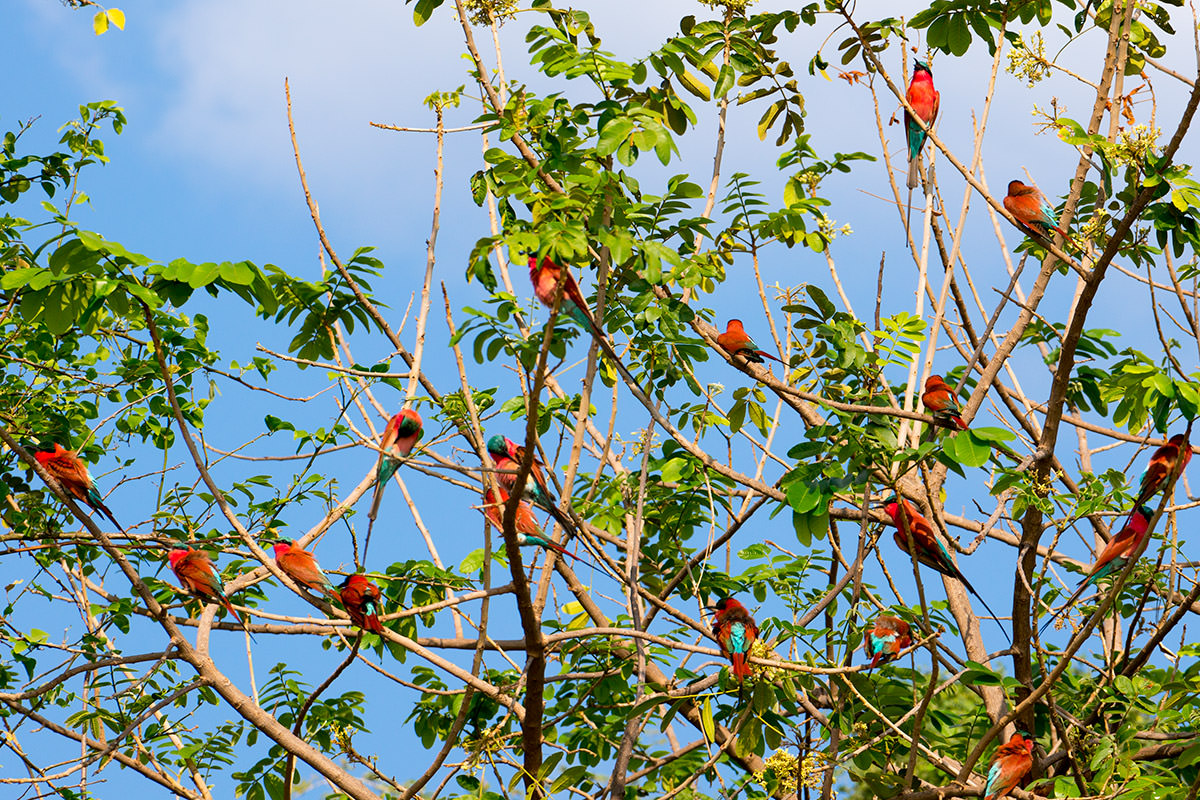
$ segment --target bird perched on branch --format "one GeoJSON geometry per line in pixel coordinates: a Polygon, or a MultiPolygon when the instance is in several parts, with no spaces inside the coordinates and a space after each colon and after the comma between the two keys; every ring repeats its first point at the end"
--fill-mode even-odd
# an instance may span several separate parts
{"type": "Polygon", "coordinates": [[[922,401],[927,410],[929,410],[935,421],[945,427],[966,430],[968,425],[961,417],[961,407],[952,387],[945,383],[942,377],[938,375],[930,375],[925,382],[922,401]]]}
{"type": "MultiPolygon", "coordinates": [[[[501,435],[494,435],[487,440],[487,448],[497,470],[497,479],[503,489],[510,493],[515,485],[518,471],[526,453],[526,448],[501,435]]],[[[546,478],[543,464],[534,456],[524,488],[524,495],[549,513],[566,528],[572,528],[572,522],[557,508],[557,500],[552,493],[546,478]]]]}
{"type": "Polygon", "coordinates": [[[275,544],[273,549],[276,562],[280,569],[294,581],[303,586],[323,593],[331,597],[337,596],[332,583],[321,569],[313,554],[305,550],[292,541],[280,541],[275,544]]]}
{"type": "Polygon", "coordinates": [[[181,548],[172,549],[169,553],[169,564],[185,590],[204,599],[222,603],[226,609],[244,629],[248,630],[244,620],[233,606],[216,571],[214,563],[205,552],[196,550],[189,546],[185,549],[181,548]]]}
{"type": "Polygon", "coordinates": [[[918,162],[920,153],[927,139],[927,129],[931,128],[938,114],[940,103],[940,95],[934,87],[931,70],[927,64],[919,60],[914,60],[913,74],[906,92],[906,99],[925,126],[924,131],[908,110],[904,112],[905,128],[908,151],[908,166],[907,189],[914,189],[918,184],[918,162]]]}
{"type": "Polygon", "coordinates": [[[1135,512],[1163,488],[1168,480],[1181,474],[1191,459],[1192,453],[1187,432],[1171,436],[1167,443],[1157,449],[1151,457],[1150,461],[1141,478],[1139,492],[1134,504],[1135,512]]]}
{"type": "Polygon", "coordinates": [[[733,674],[740,684],[753,673],[748,660],[752,644],[758,639],[758,628],[753,618],[744,606],[736,599],[729,597],[719,599],[712,609],[716,614],[712,627],[713,633],[723,653],[730,661],[733,674]]]}
{"type": "Polygon", "coordinates": [[[1149,506],[1143,505],[1136,508],[1123,529],[1106,544],[1088,571],[1088,576],[1068,599],[1061,610],[1043,624],[1039,633],[1043,632],[1056,619],[1071,608],[1087,587],[1108,576],[1123,570],[1126,564],[1140,552],[1149,530],[1149,525],[1154,513],[1149,506]]]}
{"type": "MultiPolygon", "coordinates": [[[[579,557],[568,551],[562,546],[546,537],[528,504],[522,500],[518,503],[514,525],[517,541],[519,546],[535,545],[581,561],[579,557]]],[[[505,507],[511,495],[502,487],[495,491],[489,489],[485,492],[483,512],[489,523],[499,531],[503,531],[503,518],[505,507]]]]}
{"type": "Polygon", "coordinates": [[[377,517],[384,489],[404,459],[410,455],[413,448],[423,435],[423,426],[421,416],[413,409],[404,409],[390,419],[384,431],[380,447],[383,452],[380,454],[376,470],[376,481],[373,500],[368,518],[373,522],[377,517]]]}
{"type": "Polygon", "coordinates": [[[115,525],[118,531],[124,530],[104,503],[85,464],[78,456],[76,451],[64,449],[59,443],[41,445],[34,448],[34,457],[47,472],[56,478],[66,492],[76,499],[85,503],[93,509],[102,513],[115,525]]]}
{"type": "Polygon", "coordinates": [[[874,669],[877,665],[886,663],[896,658],[899,653],[911,645],[910,626],[906,621],[895,616],[881,615],[875,619],[872,627],[867,633],[864,643],[864,651],[873,658],[867,668],[874,669]]]}
{"type": "Polygon", "coordinates": [[[1016,179],[1008,184],[1008,192],[1003,201],[1004,208],[1028,230],[1045,239],[1049,239],[1051,230],[1061,234],[1066,241],[1074,243],[1069,234],[1059,226],[1059,222],[1056,212],[1043,195],[1036,187],[1026,185],[1016,179]]]}
{"type": "Polygon", "coordinates": [[[954,563],[945,547],[937,537],[931,524],[906,500],[894,496],[883,503],[884,509],[897,529],[893,539],[903,552],[912,554],[918,562],[934,569],[945,576],[956,579],[985,606],[1000,625],[999,618],[954,563]]]}
{"type": "Polygon", "coordinates": [[[378,634],[383,634],[383,628],[378,617],[382,595],[380,589],[363,574],[351,574],[343,581],[337,594],[353,624],[361,629],[378,634]]]}
{"type": "Polygon", "coordinates": [[[1028,735],[1017,732],[1010,738],[1009,742],[997,748],[993,756],[984,791],[984,800],[997,800],[1013,790],[1032,767],[1032,750],[1034,742],[1028,735]]]}
{"type": "Polygon", "coordinates": [[[744,330],[742,321],[738,319],[730,319],[724,332],[717,337],[717,342],[720,347],[734,357],[740,355],[748,361],[756,363],[764,363],[764,357],[786,365],[783,360],[759,348],[744,330]]]}
{"type": "Polygon", "coordinates": [[[544,257],[539,261],[535,256],[530,256],[528,261],[531,281],[537,298],[548,308],[553,309],[555,296],[560,282],[562,286],[562,298],[560,309],[600,339],[605,339],[604,334],[596,324],[578,285],[568,269],[563,268],[548,256],[544,257]]]}

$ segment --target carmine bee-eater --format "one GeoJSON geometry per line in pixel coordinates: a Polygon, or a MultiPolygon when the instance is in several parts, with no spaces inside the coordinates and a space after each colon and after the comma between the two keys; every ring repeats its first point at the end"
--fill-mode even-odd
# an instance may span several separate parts
{"type": "Polygon", "coordinates": [[[984,791],[985,796],[984,800],[997,800],[1016,788],[1021,780],[1031,769],[1033,761],[1032,756],[1033,740],[1019,732],[1013,734],[1009,742],[997,748],[993,756],[984,791]]]}
{"type": "Polygon", "coordinates": [[[1068,243],[1073,241],[1068,233],[1060,227],[1057,215],[1042,193],[1036,187],[1026,185],[1016,179],[1008,184],[1008,192],[1003,201],[1004,208],[1028,230],[1045,239],[1050,239],[1050,231],[1059,232],[1068,243]]]}
{"type": "Polygon", "coordinates": [[[240,615],[232,605],[212,561],[205,552],[196,550],[189,546],[185,549],[177,548],[169,551],[169,561],[172,569],[185,590],[205,599],[221,602],[230,614],[234,616],[242,627],[246,629],[246,624],[240,615]]]}
{"type": "MultiPolygon", "coordinates": [[[[515,484],[516,474],[527,450],[503,435],[493,435],[487,441],[487,449],[497,468],[497,480],[505,490],[511,491],[515,484]]],[[[524,490],[524,495],[540,506],[548,510],[554,506],[554,499],[551,493],[543,470],[545,466],[534,456],[524,490]]]]}
{"type": "MultiPolygon", "coordinates": [[[[511,492],[515,484],[516,474],[525,455],[526,448],[501,435],[494,435],[487,440],[487,449],[497,469],[497,480],[503,488],[511,492]]],[[[544,466],[535,456],[524,489],[524,495],[549,513],[565,528],[573,528],[573,523],[558,509],[556,500],[549,487],[544,470],[544,466]]]]}
{"type": "Polygon", "coordinates": [[[935,421],[946,427],[966,430],[968,426],[961,416],[961,408],[952,387],[945,383],[942,377],[938,375],[930,375],[925,382],[922,401],[927,410],[929,410],[935,421]]]}
{"type": "Polygon", "coordinates": [[[568,269],[565,269],[547,256],[539,260],[534,256],[530,256],[528,261],[531,281],[537,298],[548,308],[553,308],[555,295],[558,290],[558,284],[562,283],[562,299],[560,309],[600,339],[605,339],[604,334],[596,324],[578,285],[568,269]]]}
{"type": "Polygon", "coordinates": [[[381,452],[376,469],[376,482],[372,505],[368,516],[372,522],[376,519],[384,489],[405,457],[409,456],[413,448],[423,435],[422,419],[414,409],[405,409],[391,418],[384,431],[380,447],[381,452]]]}
{"type": "Polygon", "coordinates": [[[332,583],[320,568],[318,563],[313,555],[299,546],[293,541],[281,541],[275,543],[273,550],[276,562],[280,569],[294,581],[302,586],[336,597],[336,593],[332,583]]]}
{"type": "Polygon", "coordinates": [[[881,615],[875,619],[872,627],[867,633],[864,643],[864,651],[873,658],[867,668],[872,669],[878,665],[895,659],[900,652],[911,645],[910,627],[907,622],[897,617],[886,615],[881,615]]]}
{"type": "MultiPolygon", "coordinates": [[[[535,545],[581,561],[579,557],[568,551],[561,545],[552,541],[546,537],[528,504],[521,500],[517,507],[514,525],[517,541],[519,546],[535,545]]],[[[488,489],[485,493],[482,511],[489,522],[498,531],[502,531],[504,510],[510,496],[506,489],[500,487],[498,493],[488,489]]]]}
{"type": "Polygon", "coordinates": [[[884,502],[884,509],[897,529],[893,539],[902,552],[910,554],[910,535],[912,544],[911,551],[918,562],[936,570],[943,575],[957,580],[980,601],[1003,629],[1000,619],[953,562],[947,550],[937,537],[931,524],[906,500],[893,497],[884,502]]]}
{"type": "Polygon", "coordinates": [[[1121,572],[1132,557],[1140,552],[1147,535],[1154,512],[1148,505],[1141,505],[1134,510],[1124,528],[1106,544],[1089,570],[1088,575],[1066,602],[1061,610],[1044,623],[1039,631],[1044,632],[1048,625],[1072,607],[1087,587],[1110,575],[1121,572]]]}
{"type": "Polygon", "coordinates": [[[72,497],[85,503],[93,509],[102,513],[116,526],[117,530],[124,530],[112,513],[105,505],[86,466],[78,457],[76,451],[66,450],[58,442],[52,445],[44,444],[34,450],[34,457],[45,470],[57,479],[62,486],[72,497]]]}
{"type": "Polygon", "coordinates": [[[1192,451],[1186,432],[1171,437],[1166,444],[1158,448],[1152,456],[1149,465],[1141,477],[1140,490],[1135,502],[1135,511],[1161,490],[1169,479],[1181,473],[1186,467],[1192,455],[1192,451]]]}
{"type": "Polygon", "coordinates": [[[787,364],[783,360],[765,351],[759,349],[755,342],[746,333],[740,320],[736,319],[730,319],[725,331],[717,337],[717,344],[732,356],[740,355],[748,361],[756,363],[764,363],[763,358],[769,358],[782,364],[787,364]]]}
{"type": "Polygon", "coordinates": [[[731,662],[733,674],[740,684],[753,673],[747,659],[753,643],[758,637],[758,628],[752,617],[745,607],[735,599],[726,597],[718,600],[714,607],[715,617],[712,627],[714,635],[723,653],[731,662]]]}
{"type": "Polygon", "coordinates": [[[353,624],[364,630],[378,634],[383,634],[383,628],[378,617],[380,609],[381,593],[380,589],[364,575],[356,573],[348,576],[341,584],[338,596],[353,624]]]}
{"type": "MultiPolygon", "coordinates": [[[[938,113],[940,102],[940,95],[934,87],[930,67],[917,59],[914,63],[913,74],[906,93],[906,99],[927,129],[932,127],[938,113]]],[[[921,128],[906,109],[904,116],[906,137],[908,148],[908,166],[907,189],[914,189],[918,184],[918,158],[927,138],[927,131],[921,128]]]]}

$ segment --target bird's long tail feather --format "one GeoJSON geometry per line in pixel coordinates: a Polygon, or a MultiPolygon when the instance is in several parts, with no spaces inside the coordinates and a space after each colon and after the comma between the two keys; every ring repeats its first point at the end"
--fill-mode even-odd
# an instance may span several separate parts
{"type": "Polygon", "coordinates": [[[568,556],[577,561],[584,561],[580,557],[569,551],[566,548],[559,544],[548,540],[544,540],[545,546],[551,549],[555,552],[561,555],[568,556]]]}
{"type": "Polygon", "coordinates": [[[232,604],[230,598],[226,595],[222,595],[221,599],[223,604],[226,609],[237,621],[243,630],[251,639],[256,641],[251,631],[247,622],[232,604]]]}
{"type": "Polygon", "coordinates": [[[974,588],[960,571],[958,578],[969,592],[976,597],[994,619],[1004,634],[1010,646],[1012,645],[1012,640],[999,615],[994,612],[979,593],[974,588]]]}
{"type": "Polygon", "coordinates": [[[112,512],[108,508],[107,506],[102,503],[98,503],[97,508],[112,522],[119,532],[124,532],[124,528],[116,519],[112,512]]]}
{"type": "Polygon", "coordinates": [[[567,531],[575,531],[576,527],[573,521],[553,503],[545,502],[539,502],[535,504],[546,511],[567,531]]]}
{"type": "Polygon", "coordinates": [[[86,494],[86,501],[91,507],[105,515],[114,525],[118,531],[124,532],[123,526],[118,522],[113,514],[104,503],[98,491],[94,487],[89,489],[86,494]]]}
{"type": "Polygon", "coordinates": [[[746,678],[752,676],[752,670],[745,653],[730,653],[730,660],[733,673],[740,683],[746,678]]]}
{"type": "Polygon", "coordinates": [[[760,355],[773,360],[787,367],[787,363],[780,358],[771,354],[768,352],[760,350],[753,351],[759,355],[760,355]]]}

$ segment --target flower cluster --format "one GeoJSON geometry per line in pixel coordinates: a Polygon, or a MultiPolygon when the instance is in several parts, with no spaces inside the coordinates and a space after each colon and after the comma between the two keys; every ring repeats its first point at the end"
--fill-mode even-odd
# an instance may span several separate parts
{"type": "Polygon", "coordinates": [[[1149,125],[1142,124],[1118,133],[1117,139],[1107,150],[1106,154],[1113,161],[1124,166],[1136,166],[1142,163],[1147,156],[1155,150],[1157,141],[1161,134],[1159,129],[1149,125]]]}
{"type": "Polygon", "coordinates": [[[517,0],[464,0],[463,5],[472,23],[479,25],[489,25],[493,20],[497,23],[501,24],[516,14],[517,8],[517,0]]]}
{"type": "Polygon", "coordinates": [[[1014,76],[1024,80],[1029,88],[1046,78],[1049,72],[1049,61],[1045,58],[1044,43],[1041,33],[1035,33],[1031,42],[1026,42],[1025,37],[1020,37],[1018,44],[1012,47],[1007,55],[1009,61],[1006,71],[1014,76]]]}

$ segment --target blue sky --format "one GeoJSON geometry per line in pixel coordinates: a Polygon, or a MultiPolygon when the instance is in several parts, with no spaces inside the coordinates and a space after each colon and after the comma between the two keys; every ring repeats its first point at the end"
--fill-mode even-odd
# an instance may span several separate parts
{"type": "MultiPolygon", "coordinates": [[[[394,0],[333,4],[302,0],[284,5],[227,0],[170,3],[126,2],[127,29],[94,36],[89,16],[46,0],[16,0],[1,62],[10,79],[0,113],[5,129],[40,114],[29,147],[58,139],[55,130],[83,102],[112,98],[130,117],[124,136],[106,136],[111,165],[91,170],[86,185],[94,203],[74,214],[81,225],[155,258],[276,263],[301,276],[318,275],[318,242],[295,173],[284,110],[283,81],[289,78],[302,157],[328,233],[343,257],[361,245],[374,245],[389,269],[379,288],[398,317],[423,274],[433,183],[433,138],[425,134],[398,134],[370,128],[368,121],[427,127],[433,119],[422,98],[469,82],[460,29],[444,8],[419,30],[412,25],[411,7],[394,0]]],[[[832,216],[855,231],[834,244],[834,254],[859,314],[870,315],[880,251],[886,251],[889,265],[884,314],[912,308],[912,262],[904,248],[893,209],[873,195],[887,194],[882,164],[863,164],[827,184],[832,216]]],[[[1091,102],[1059,79],[1030,88],[1003,72],[998,80],[983,162],[994,191],[1027,167],[1048,195],[1064,194],[1076,153],[1052,135],[1038,135],[1030,109],[1058,99],[1075,119],[1085,119],[1091,102]]],[[[832,26],[825,22],[813,31],[801,29],[784,46],[806,96],[809,128],[819,153],[879,150],[867,89],[805,74],[805,64],[832,26]]],[[[480,289],[463,283],[466,252],[487,230],[486,214],[471,203],[466,180],[480,165],[478,135],[460,133],[447,142],[445,197],[437,279],[447,281],[457,307],[479,303],[480,289]]],[[[631,59],[664,41],[684,14],[704,12],[695,2],[608,2],[587,4],[607,49],[631,59]]],[[[958,60],[940,56],[932,65],[943,98],[938,133],[968,161],[972,115],[981,111],[989,61],[983,52],[958,60]]],[[[753,130],[762,106],[732,110],[723,173],[750,172],[774,200],[782,183],[772,139],[760,143],[753,130]]],[[[413,476],[414,491],[433,492],[438,504],[425,520],[440,532],[439,546],[451,564],[478,544],[478,515],[436,482],[413,476]]],[[[712,155],[713,113],[697,104],[702,131],[681,141],[682,160],[663,169],[651,158],[639,164],[647,190],[667,175],[685,172],[707,187],[712,155]]],[[[215,343],[229,359],[251,358],[255,341],[281,346],[293,335],[256,326],[247,336],[248,314],[210,304],[215,343]]],[[[269,407],[261,398],[225,386],[220,428],[209,435],[225,448],[256,434],[269,407]]],[[[776,248],[764,260],[766,282],[830,284],[823,259],[808,250],[776,248]]],[[[976,197],[965,252],[981,284],[1005,282],[992,234],[976,197]]],[[[737,275],[713,301],[719,320],[738,313],[761,342],[768,332],[746,278],[737,275]]],[[[1129,285],[1102,290],[1092,320],[1140,338],[1148,321],[1127,312],[1129,285]]],[[[525,17],[502,29],[509,77],[543,91],[557,90],[522,63],[525,17]]],[[[429,369],[441,386],[457,385],[444,350],[445,326],[432,314],[429,369]]],[[[1006,569],[995,582],[968,561],[963,568],[1001,614],[1011,587],[1006,569]]],[[[415,534],[406,520],[378,557],[412,558],[415,534]]],[[[348,487],[362,478],[364,458],[350,453],[326,467],[348,487]]],[[[946,204],[956,216],[963,184],[944,161],[938,163],[946,204]]],[[[1073,283],[1063,278],[1041,308],[1051,319],[1065,315],[1073,283]]],[[[1087,71],[1095,55],[1095,35],[1067,50],[1067,63],[1087,71]]],[[[1044,395],[1047,375],[1026,355],[1022,379],[1034,398],[1044,395]]],[[[701,367],[700,378],[721,381],[731,393],[741,377],[718,362],[701,367]]],[[[1156,77],[1160,111],[1177,108],[1181,83],[1156,77]]],[[[302,372],[283,385],[288,394],[306,394],[323,385],[323,376],[302,372]]],[[[358,342],[359,361],[388,356],[379,339],[358,342]]],[[[340,544],[327,540],[320,551],[327,567],[348,556],[340,544]]],[[[469,124],[479,106],[466,103],[446,120],[449,125],[469,124]]],[[[975,515],[966,486],[947,510],[975,515]]],[[[316,508],[285,521],[297,532],[313,524],[316,508]]],[[[310,411],[314,427],[336,414],[329,403],[310,411]]],[[[887,129],[892,156],[901,153],[900,127],[887,129]]],[[[764,520],[754,536],[791,536],[764,520]]],[[[371,723],[376,732],[394,734],[386,713],[371,723]]],[[[276,437],[265,450],[291,453],[291,442],[276,437]]],[[[982,558],[1011,551],[989,542],[975,558],[982,558]]],[[[135,504],[139,489],[125,486],[120,502],[135,504]]],[[[957,365],[957,354],[944,354],[935,368],[957,365]]],[[[898,106],[884,97],[881,112],[886,120],[898,106]]],[[[840,31],[824,47],[833,62],[840,31]]],[[[983,284],[979,291],[989,308],[995,295],[983,284]]],[[[314,653],[318,672],[333,654],[314,653]]],[[[627,437],[643,420],[629,414],[627,437]]],[[[1010,249],[1021,238],[1005,228],[1010,249]]]]}

